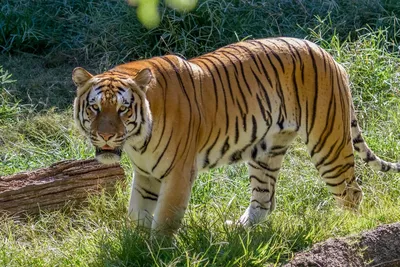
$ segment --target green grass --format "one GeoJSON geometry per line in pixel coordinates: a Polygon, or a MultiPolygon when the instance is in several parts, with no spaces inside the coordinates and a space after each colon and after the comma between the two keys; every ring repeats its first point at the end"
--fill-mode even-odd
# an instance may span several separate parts
{"type": "Polygon", "coordinates": [[[400,2],[393,0],[362,0],[351,2],[345,0],[283,1],[273,1],[206,0],[200,1],[196,9],[187,14],[181,14],[163,5],[160,6],[162,17],[159,28],[148,31],[137,21],[135,9],[121,1],[82,1],[44,0],[38,1],[6,0],[0,10],[0,48],[5,52],[29,52],[42,55],[47,55],[50,65],[59,58],[71,62],[82,59],[92,61],[96,59],[96,67],[107,68],[112,63],[169,53],[179,53],[189,58],[226,44],[248,37],[280,36],[284,35],[301,37],[308,33],[308,28],[313,28],[321,23],[317,17],[324,18],[330,16],[332,26],[328,31],[331,36],[336,32],[342,39],[349,35],[357,37],[356,30],[368,25],[374,28],[389,28],[392,36],[398,35],[398,23],[396,19],[400,14],[400,2]]]}
{"type": "MultiPolygon", "coordinates": [[[[135,228],[126,218],[126,206],[129,194],[129,187],[120,185],[117,196],[91,197],[86,208],[74,209],[67,208],[61,211],[42,214],[25,220],[15,220],[4,216],[0,221],[0,266],[263,266],[267,264],[278,265],[287,261],[296,253],[330,237],[342,236],[373,228],[380,224],[400,221],[400,179],[398,175],[375,172],[358,160],[357,175],[363,179],[364,200],[358,214],[338,209],[315,171],[303,144],[295,142],[285,159],[277,190],[277,210],[263,223],[249,230],[226,226],[223,221],[237,219],[248,205],[249,195],[246,165],[231,166],[217,169],[201,175],[195,184],[189,208],[182,227],[173,244],[166,245],[155,240],[151,242],[147,233],[135,228]]],[[[353,93],[358,113],[366,138],[373,149],[386,159],[395,160],[400,153],[399,80],[398,73],[400,62],[392,40],[387,38],[386,31],[367,31],[354,42],[348,41],[339,42],[337,38],[327,39],[313,31],[309,38],[318,42],[332,53],[348,70],[351,76],[353,93]]],[[[2,71],[2,112],[0,133],[5,142],[0,148],[0,155],[3,163],[0,167],[0,173],[9,174],[50,164],[56,161],[69,158],[84,158],[92,156],[92,150],[74,129],[70,108],[60,112],[51,110],[35,113],[31,106],[16,105],[5,89],[10,85],[10,77],[2,71]]],[[[122,162],[128,173],[132,170],[125,157],[122,162]]]]}
{"type": "Polygon", "coordinates": [[[261,0],[253,1],[231,0],[201,0],[193,12],[182,14],[160,5],[162,19],[159,27],[148,31],[138,22],[134,8],[126,4],[123,0],[76,1],[50,0],[27,1],[21,0],[5,0],[0,9],[0,61],[2,66],[9,71],[18,82],[9,87],[10,92],[24,104],[35,104],[35,110],[48,109],[54,107],[64,110],[69,107],[74,95],[74,87],[71,81],[71,73],[74,67],[79,66],[85,67],[94,73],[99,73],[123,62],[167,54],[176,54],[189,58],[208,52],[227,44],[248,38],[256,38],[278,36],[305,37],[312,29],[326,40],[338,38],[341,42],[349,38],[353,41],[371,30],[386,29],[387,40],[398,40],[399,33],[400,2],[395,0],[360,0],[356,1],[338,0],[289,1],[261,0]]]}
{"type": "MultiPolygon", "coordinates": [[[[398,49],[400,5],[397,1],[266,1],[204,0],[193,13],[181,15],[170,9],[161,9],[163,17],[159,28],[147,32],[137,21],[134,9],[127,7],[123,1],[35,1],[7,0],[0,8],[0,49],[2,49],[0,75],[0,176],[46,166],[60,160],[93,157],[93,150],[77,132],[73,124],[71,105],[75,90],[71,82],[71,71],[75,66],[82,65],[97,73],[121,62],[168,53],[177,53],[189,58],[241,39],[283,35],[309,38],[329,51],[349,71],[353,97],[364,136],[371,148],[386,160],[397,161],[400,154],[400,62],[398,49]]],[[[200,175],[195,184],[188,212],[173,244],[168,245],[149,240],[148,233],[136,228],[125,218],[130,186],[120,185],[116,196],[91,197],[85,208],[67,208],[54,212],[46,212],[23,220],[2,216],[0,220],[0,266],[252,266],[279,265],[289,260],[294,254],[330,237],[343,236],[373,228],[380,224],[400,221],[400,175],[375,172],[357,159],[356,175],[363,180],[364,200],[358,214],[338,209],[310,161],[304,145],[296,141],[286,156],[277,187],[277,208],[266,222],[248,230],[225,226],[224,221],[238,219],[247,206],[250,197],[246,165],[221,167],[200,175]]],[[[123,157],[123,166],[128,174],[127,185],[132,170],[127,158],[123,157]]]]}

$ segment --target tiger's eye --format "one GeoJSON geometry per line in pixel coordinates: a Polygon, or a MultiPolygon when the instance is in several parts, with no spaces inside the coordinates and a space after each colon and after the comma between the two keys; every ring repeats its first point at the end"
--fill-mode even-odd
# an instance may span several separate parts
{"type": "Polygon", "coordinates": [[[99,110],[99,106],[96,104],[91,104],[93,105],[89,105],[88,108],[93,111],[98,111],[99,110]]]}
{"type": "Polygon", "coordinates": [[[127,110],[127,107],[125,106],[121,106],[119,109],[120,112],[123,112],[127,110]]]}

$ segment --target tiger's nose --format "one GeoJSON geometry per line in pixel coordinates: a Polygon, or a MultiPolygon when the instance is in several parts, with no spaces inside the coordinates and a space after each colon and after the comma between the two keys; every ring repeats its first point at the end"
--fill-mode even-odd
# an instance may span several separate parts
{"type": "Polygon", "coordinates": [[[100,136],[106,141],[107,141],[115,135],[116,134],[104,133],[99,133],[100,136]]]}

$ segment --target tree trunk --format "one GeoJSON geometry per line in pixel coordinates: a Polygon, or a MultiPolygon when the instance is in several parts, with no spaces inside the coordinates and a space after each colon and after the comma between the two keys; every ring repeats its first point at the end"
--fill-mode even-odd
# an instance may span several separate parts
{"type": "Polygon", "coordinates": [[[8,176],[0,176],[0,213],[7,212],[13,215],[23,213],[33,214],[37,213],[41,210],[54,210],[62,208],[68,202],[72,202],[72,204],[78,204],[87,198],[89,194],[98,194],[103,191],[114,194],[116,182],[124,180],[125,176],[123,169],[118,165],[104,165],[99,163],[95,160],[67,160],[55,164],[47,168],[40,169],[33,171],[20,173],[8,176]]]}

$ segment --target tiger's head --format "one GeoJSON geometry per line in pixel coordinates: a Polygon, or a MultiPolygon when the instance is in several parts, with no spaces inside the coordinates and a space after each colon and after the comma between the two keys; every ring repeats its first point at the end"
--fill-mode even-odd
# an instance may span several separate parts
{"type": "Polygon", "coordinates": [[[76,125],[81,132],[88,137],[96,149],[96,157],[101,163],[108,164],[116,163],[120,160],[122,149],[126,141],[144,140],[149,133],[149,129],[151,122],[151,115],[149,105],[145,95],[147,88],[153,77],[150,69],[146,68],[139,71],[134,75],[127,75],[119,72],[113,71],[94,76],[81,67],[73,69],[72,78],[77,88],[77,96],[74,102],[74,117],[76,125]]]}

